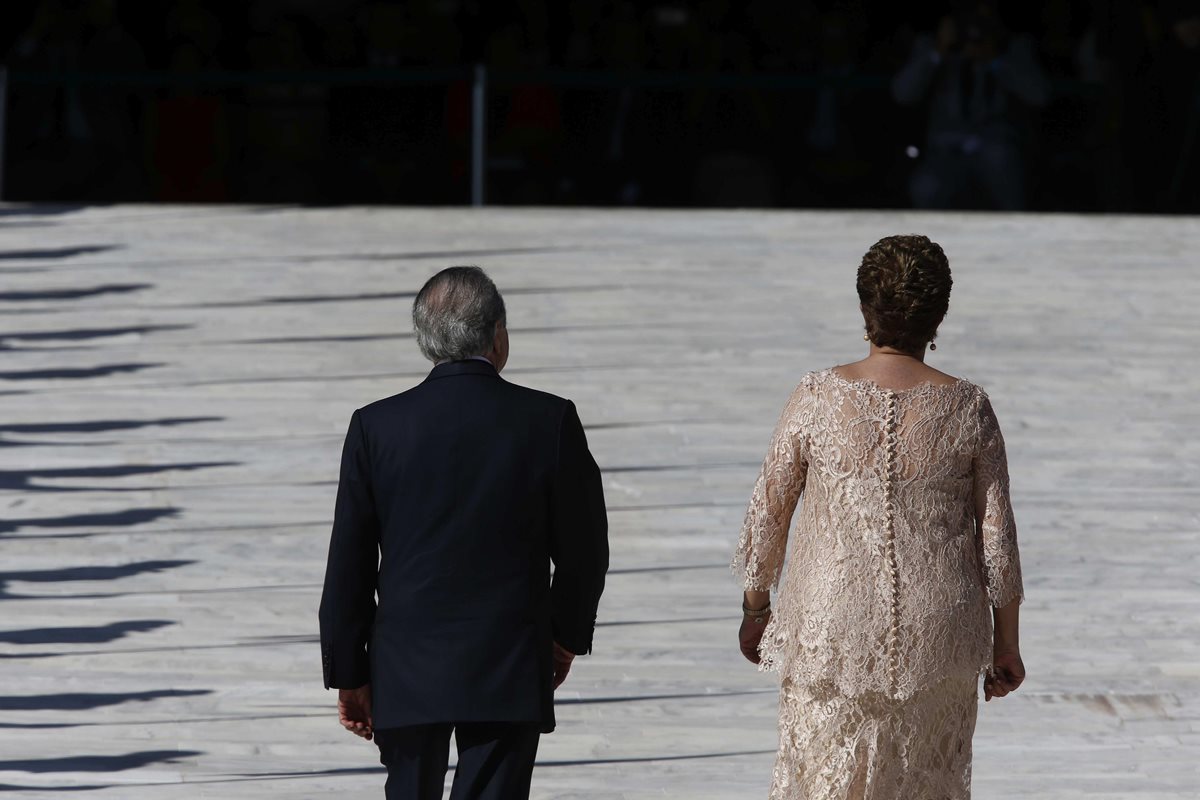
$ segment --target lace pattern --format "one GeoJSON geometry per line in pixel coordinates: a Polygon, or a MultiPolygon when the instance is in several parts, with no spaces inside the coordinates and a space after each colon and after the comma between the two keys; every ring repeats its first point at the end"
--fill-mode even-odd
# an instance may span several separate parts
{"type": "Polygon", "coordinates": [[[974,678],[991,664],[991,605],[1001,606],[1024,596],[1003,439],[986,393],[968,381],[893,391],[865,381],[850,381],[828,370],[807,375],[790,397],[777,426],[752,495],[732,566],[746,589],[763,590],[779,586],[773,614],[760,645],[762,668],[778,671],[791,686],[831,686],[847,698],[870,692],[901,701],[943,680],[974,678]],[[791,520],[803,494],[801,505],[784,572],[791,520]]]}
{"type": "Polygon", "coordinates": [[[785,680],[780,693],[780,745],[772,779],[771,800],[965,800],[970,797],[972,742],[977,710],[977,680],[973,677],[945,680],[901,702],[873,692],[847,699],[833,686],[799,687],[785,680]]]}

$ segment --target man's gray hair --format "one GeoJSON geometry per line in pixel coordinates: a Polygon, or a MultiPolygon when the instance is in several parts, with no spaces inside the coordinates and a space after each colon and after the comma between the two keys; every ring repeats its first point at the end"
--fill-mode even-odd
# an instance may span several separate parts
{"type": "Polygon", "coordinates": [[[506,313],[503,299],[493,282],[481,268],[473,266],[458,266],[445,269],[430,278],[416,296],[413,307],[413,323],[418,345],[423,355],[434,363],[462,360],[486,354],[493,345],[496,325],[505,321],[506,313]]]}

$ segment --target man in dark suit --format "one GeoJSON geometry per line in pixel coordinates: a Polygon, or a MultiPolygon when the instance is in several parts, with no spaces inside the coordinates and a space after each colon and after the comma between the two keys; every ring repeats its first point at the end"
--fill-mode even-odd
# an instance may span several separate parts
{"type": "Polygon", "coordinates": [[[503,300],[492,281],[477,267],[452,267],[430,278],[414,301],[413,320],[419,349],[436,365],[423,384],[353,412],[345,442],[320,617],[325,686],[339,688],[339,716],[345,729],[376,742],[388,772],[388,800],[440,798],[448,764],[450,735],[453,730],[459,754],[451,800],[512,800],[527,797],[539,736],[554,729],[553,691],[565,678],[575,654],[590,652],[598,605],[608,564],[607,523],[599,470],[588,449],[582,425],[571,401],[506,382],[500,376],[510,349],[503,300]]]}

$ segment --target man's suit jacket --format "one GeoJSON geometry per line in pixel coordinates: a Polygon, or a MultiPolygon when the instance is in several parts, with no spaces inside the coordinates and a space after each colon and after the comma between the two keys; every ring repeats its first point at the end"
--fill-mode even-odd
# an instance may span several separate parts
{"type": "Polygon", "coordinates": [[[326,687],[353,688],[372,682],[374,726],[384,728],[439,722],[535,721],[547,732],[554,729],[552,641],[577,654],[590,652],[598,604],[608,564],[607,522],[599,471],[588,449],[582,425],[571,401],[504,381],[489,363],[472,360],[439,364],[419,386],[354,412],[345,441],[325,582],[319,615],[326,687]]]}

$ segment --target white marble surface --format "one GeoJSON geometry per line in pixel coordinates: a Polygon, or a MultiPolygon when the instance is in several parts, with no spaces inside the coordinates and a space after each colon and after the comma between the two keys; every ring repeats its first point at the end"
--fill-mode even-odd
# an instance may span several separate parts
{"type": "Polygon", "coordinates": [[[340,790],[382,795],[374,748],[340,731],[320,679],[316,617],[341,436],[353,408],[416,383],[427,371],[410,336],[410,295],[432,271],[460,262],[484,265],[507,295],[513,352],[506,378],[574,398],[606,478],[614,561],[592,658],[581,659],[561,693],[560,731],[542,740],[535,798],[764,798],[775,742],[773,680],[744,663],[737,651],[738,589],[725,568],[764,446],[787,393],[804,372],[859,357],[863,346],[853,287],[855,266],[867,246],[886,233],[921,231],[942,242],[954,265],[955,291],[933,364],[986,385],[1007,433],[1027,583],[1023,633],[1029,680],[1017,695],[982,707],[976,740],[975,797],[1165,799],[1200,795],[1200,382],[1195,355],[1200,348],[1200,221],[1193,219],[963,214],[118,207],[80,209],[0,207],[0,787],[29,798],[71,793],[106,798],[309,798],[340,790]]]}

